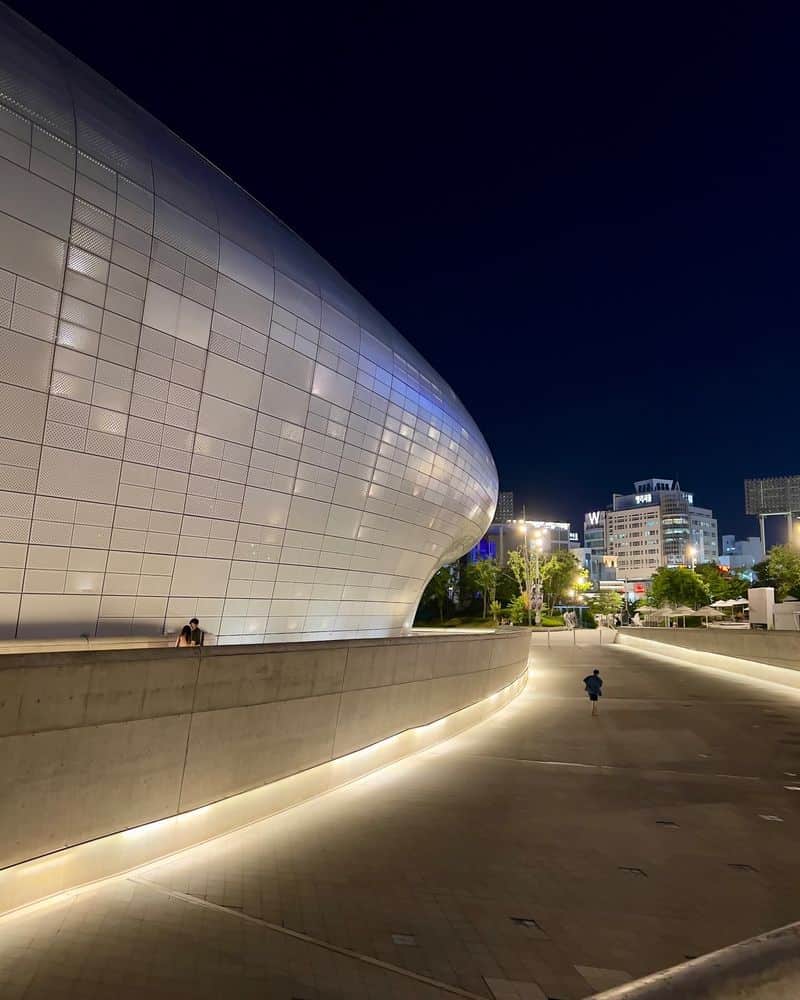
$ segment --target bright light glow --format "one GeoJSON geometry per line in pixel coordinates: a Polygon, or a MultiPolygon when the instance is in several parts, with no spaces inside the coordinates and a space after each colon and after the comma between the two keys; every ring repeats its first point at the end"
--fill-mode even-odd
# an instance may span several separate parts
{"type": "Polygon", "coordinates": [[[147,836],[169,823],[174,821],[177,817],[169,816],[151,823],[131,828],[120,832],[119,836],[125,839],[136,839],[147,836]]]}
{"type": "Polygon", "coordinates": [[[780,691],[782,696],[800,699],[800,676],[793,670],[742,658],[670,644],[637,636],[624,635],[617,638],[615,646],[624,650],[640,652],[672,662],[679,661],[701,671],[707,671],[717,675],[722,674],[732,681],[775,692],[780,691]]]}
{"type": "Polygon", "coordinates": [[[454,737],[487,718],[526,688],[531,668],[527,663],[525,672],[501,690],[433,722],[392,735],[376,743],[279,780],[193,810],[58,851],[42,859],[24,862],[0,873],[0,903],[6,907],[0,921],[37,908],[50,905],[155,864],[212,841],[219,841],[333,790],[343,788],[379,772],[386,772],[386,780],[390,780],[389,766],[432,748],[445,746],[454,737]],[[42,879],[39,872],[48,872],[42,879]]]}

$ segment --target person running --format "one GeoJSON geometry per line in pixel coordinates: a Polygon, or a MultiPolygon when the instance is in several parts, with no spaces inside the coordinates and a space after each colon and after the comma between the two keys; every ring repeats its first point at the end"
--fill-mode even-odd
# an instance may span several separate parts
{"type": "Polygon", "coordinates": [[[598,716],[598,701],[602,694],[602,689],[603,681],[600,675],[599,669],[594,669],[592,674],[584,678],[585,689],[592,704],[592,716],[598,716]]]}

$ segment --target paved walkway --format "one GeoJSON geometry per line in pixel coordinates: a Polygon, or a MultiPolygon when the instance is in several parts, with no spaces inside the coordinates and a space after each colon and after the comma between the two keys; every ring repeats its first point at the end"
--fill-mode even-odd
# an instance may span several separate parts
{"type": "Polygon", "coordinates": [[[499,715],[455,740],[257,826],[99,888],[0,921],[0,998],[277,998],[281,999],[486,997],[498,1000],[570,1000],[800,917],[800,867],[797,863],[800,793],[784,787],[799,783],[800,696],[612,646],[534,648],[534,673],[527,692],[499,715]],[[596,664],[607,682],[599,718],[592,718],[579,681],[596,664]]]}

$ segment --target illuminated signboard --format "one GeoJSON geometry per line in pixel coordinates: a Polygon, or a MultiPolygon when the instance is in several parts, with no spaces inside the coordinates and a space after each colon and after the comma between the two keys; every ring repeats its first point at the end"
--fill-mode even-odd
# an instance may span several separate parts
{"type": "Polygon", "coordinates": [[[652,494],[650,493],[635,495],[635,504],[648,504],[652,502],[652,494]]]}
{"type": "Polygon", "coordinates": [[[599,524],[602,512],[600,511],[594,511],[586,514],[585,523],[589,525],[595,526],[599,524]]]}

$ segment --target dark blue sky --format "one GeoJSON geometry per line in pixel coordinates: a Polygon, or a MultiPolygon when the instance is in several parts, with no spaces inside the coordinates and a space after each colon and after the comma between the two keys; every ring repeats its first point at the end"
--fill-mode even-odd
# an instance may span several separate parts
{"type": "Polygon", "coordinates": [[[554,5],[552,11],[482,6],[386,4],[267,5],[257,14],[252,4],[205,5],[142,1],[113,15],[106,3],[64,4],[14,0],[15,7],[124,90],[262,200],[327,258],[384,313],[451,383],[485,432],[504,485],[526,502],[529,514],[582,521],[582,514],[650,475],[674,477],[719,514],[721,530],[756,533],[743,511],[743,477],[800,472],[797,395],[800,390],[800,293],[797,275],[800,198],[800,12],[791,4],[554,5]]]}

